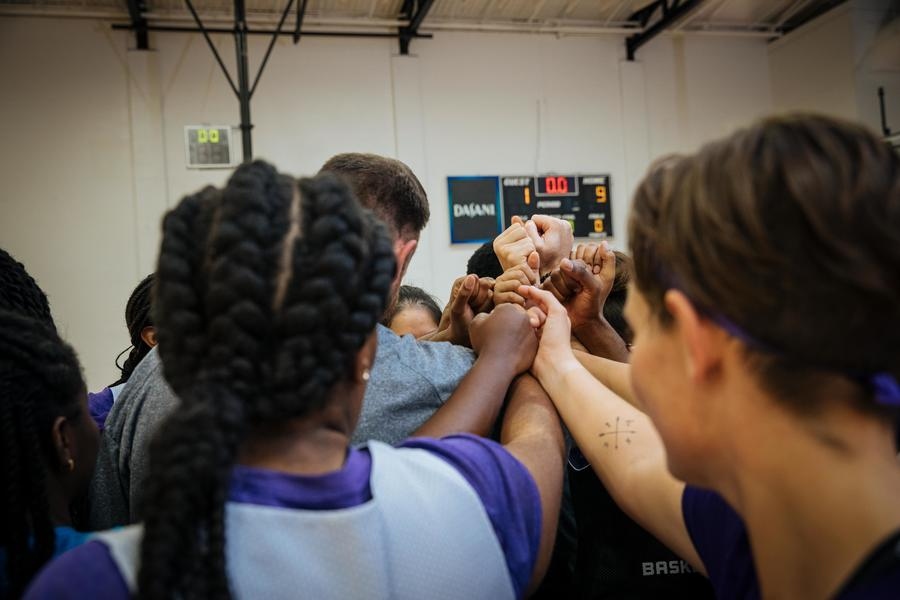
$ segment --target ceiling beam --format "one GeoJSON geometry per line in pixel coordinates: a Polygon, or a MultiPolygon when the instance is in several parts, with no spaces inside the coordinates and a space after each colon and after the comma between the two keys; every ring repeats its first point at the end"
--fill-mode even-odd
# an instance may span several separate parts
{"type": "Polygon", "coordinates": [[[434,0],[421,0],[414,2],[407,0],[404,4],[404,12],[409,18],[409,25],[400,28],[399,33],[400,55],[409,55],[409,47],[411,39],[418,36],[418,30],[434,3],[434,0]]]}
{"type": "Polygon", "coordinates": [[[145,8],[143,0],[127,0],[127,6],[136,40],[136,50],[149,50],[149,36],[147,26],[147,21],[143,13],[145,8]]]}
{"type": "Polygon", "coordinates": [[[639,33],[626,38],[626,48],[627,60],[633,61],[637,50],[701,4],[701,0],[656,0],[632,14],[629,20],[640,22],[644,30],[639,33]],[[652,25],[648,26],[653,16],[658,13],[660,18],[652,25]]]}

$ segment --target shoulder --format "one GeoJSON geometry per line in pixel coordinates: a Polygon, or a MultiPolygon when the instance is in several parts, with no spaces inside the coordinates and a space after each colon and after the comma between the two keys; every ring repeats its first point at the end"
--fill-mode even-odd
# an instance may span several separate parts
{"type": "Polygon", "coordinates": [[[103,598],[112,600],[130,598],[128,589],[106,545],[98,541],[91,541],[61,555],[46,566],[36,577],[24,596],[25,600],[42,599],[68,599],[103,598]]]}
{"type": "Polygon", "coordinates": [[[759,590],[749,540],[744,522],[721,495],[713,491],[687,485],[682,496],[682,511],[685,524],[692,542],[705,568],[718,597],[751,597],[754,593],[758,598],[759,590]]]}
{"type": "Polygon", "coordinates": [[[112,390],[107,387],[99,392],[93,393],[88,393],[88,406],[91,417],[102,432],[107,417],[114,403],[114,395],[112,390]]]}
{"type": "Polygon", "coordinates": [[[468,370],[476,358],[471,349],[445,342],[438,342],[420,341],[411,335],[399,336],[383,325],[378,325],[378,351],[386,350],[394,354],[396,359],[408,367],[426,369],[431,373],[436,369],[441,370],[463,369],[468,370]]]}
{"type": "Polygon", "coordinates": [[[539,493],[532,477],[525,467],[498,443],[466,433],[438,439],[424,438],[409,439],[398,447],[424,450],[450,464],[469,484],[477,494],[490,520],[505,556],[508,567],[517,591],[521,594],[527,587],[536,561],[540,543],[542,520],[542,511],[539,493]]]}
{"type": "Polygon", "coordinates": [[[159,358],[157,348],[153,348],[139,364],[119,394],[108,416],[107,429],[123,428],[125,423],[133,423],[137,426],[155,422],[168,415],[177,403],[177,398],[164,378],[162,363],[159,358]]]}

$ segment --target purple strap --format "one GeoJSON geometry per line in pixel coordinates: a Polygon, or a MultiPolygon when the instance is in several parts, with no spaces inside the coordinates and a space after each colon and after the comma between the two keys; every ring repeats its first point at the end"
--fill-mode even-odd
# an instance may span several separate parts
{"type": "Polygon", "coordinates": [[[870,383],[874,392],[875,401],[882,405],[892,407],[900,407],[900,384],[894,376],[887,372],[882,372],[876,374],[870,378],[870,383]]]}

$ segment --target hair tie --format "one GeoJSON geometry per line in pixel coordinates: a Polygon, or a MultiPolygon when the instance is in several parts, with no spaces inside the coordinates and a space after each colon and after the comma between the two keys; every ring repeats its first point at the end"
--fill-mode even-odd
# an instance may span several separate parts
{"type": "Polygon", "coordinates": [[[900,384],[894,376],[887,372],[881,372],[870,377],[869,382],[874,392],[874,398],[877,403],[885,406],[894,407],[900,407],[900,384]]]}

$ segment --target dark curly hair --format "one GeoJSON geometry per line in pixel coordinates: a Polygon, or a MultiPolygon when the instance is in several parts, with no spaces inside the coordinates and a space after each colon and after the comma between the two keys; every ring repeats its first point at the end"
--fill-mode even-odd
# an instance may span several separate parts
{"type": "Polygon", "coordinates": [[[119,357],[128,352],[128,356],[123,364],[119,366],[117,356],[116,365],[120,370],[120,378],[108,387],[112,387],[127,382],[135,368],[152,348],[141,338],[144,328],[153,326],[151,311],[151,295],[155,275],[151,273],[142,280],[133,291],[126,305],[125,314],[125,319],[131,342],[131,346],[121,353],[119,357]]]}
{"type": "Polygon", "coordinates": [[[26,270],[24,266],[6,251],[0,248],[0,309],[7,310],[39,320],[55,329],[51,314],[48,300],[46,295],[33,278],[26,270]]]}
{"type": "Polygon", "coordinates": [[[54,420],[61,415],[71,419],[78,417],[82,409],[80,401],[85,389],[79,362],[72,348],[61,340],[49,323],[0,309],[0,447],[0,545],[5,551],[7,594],[11,597],[18,597],[37,570],[53,556],[55,545],[54,525],[51,520],[48,493],[48,479],[52,470],[60,469],[59,461],[54,451],[50,434],[54,420]]]}
{"type": "Polygon", "coordinates": [[[384,310],[396,267],[389,235],[371,213],[361,208],[346,185],[328,173],[297,182],[259,161],[239,167],[223,190],[209,188],[186,198],[165,217],[154,304],[155,320],[165,376],[182,402],[151,443],[148,485],[144,499],[144,528],[138,584],[140,598],[230,598],[226,569],[224,512],[230,476],[240,444],[254,428],[316,413],[327,404],[332,387],[350,374],[354,360],[384,310]]]}

